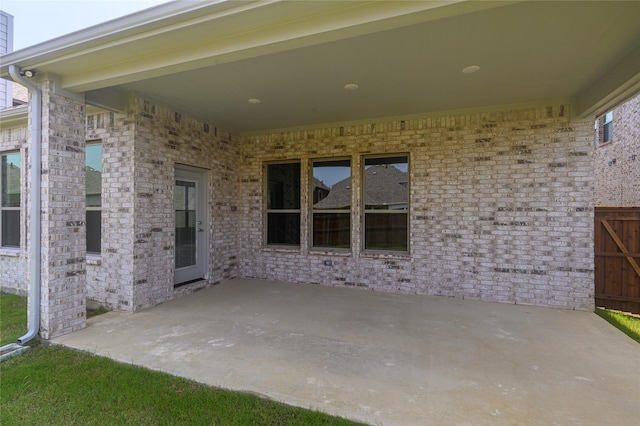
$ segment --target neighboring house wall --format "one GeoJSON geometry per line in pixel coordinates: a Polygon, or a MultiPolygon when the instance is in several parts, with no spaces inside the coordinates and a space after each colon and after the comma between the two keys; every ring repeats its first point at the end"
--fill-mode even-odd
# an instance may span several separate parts
{"type": "Polygon", "coordinates": [[[29,98],[29,94],[27,88],[17,83],[14,82],[10,85],[12,86],[13,100],[12,105],[15,106],[28,103],[29,98]]]}
{"type": "MultiPolygon", "coordinates": [[[[613,139],[606,143],[597,145],[594,155],[595,185],[595,205],[599,207],[640,207],[640,95],[617,107],[613,112],[613,139]]],[[[596,127],[595,141],[599,140],[600,127],[596,127]]]]}
{"type": "MultiPolygon", "coordinates": [[[[13,16],[2,11],[0,11],[0,55],[4,55],[13,51],[13,16]]],[[[12,106],[13,102],[12,85],[10,81],[4,79],[0,79],[0,109],[8,108],[12,106]]]]}
{"type": "MultiPolygon", "coordinates": [[[[558,105],[549,107],[441,117],[284,132],[243,138],[241,147],[244,163],[241,179],[242,218],[240,238],[241,276],[343,286],[355,286],[377,290],[450,296],[515,303],[586,309],[593,308],[593,179],[592,175],[593,121],[570,122],[568,107],[558,105]],[[302,159],[302,200],[309,200],[309,159],[351,156],[354,188],[361,188],[361,155],[410,152],[410,255],[386,255],[361,253],[360,223],[352,223],[352,247],[349,253],[308,249],[310,212],[303,208],[301,248],[264,248],[263,243],[263,161],[302,159]]],[[[356,191],[357,205],[362,205],[361,191],[356,191]]]]}

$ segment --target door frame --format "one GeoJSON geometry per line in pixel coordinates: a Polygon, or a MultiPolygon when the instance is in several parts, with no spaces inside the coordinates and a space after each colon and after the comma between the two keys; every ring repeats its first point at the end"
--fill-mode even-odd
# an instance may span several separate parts
{"type": "MultiPolygon", "coordinates": [[[[209,205],[208,182],[208,170],[206,169],[175,163],[174,170],[173,188],[175,189],[175,180],[181,180],[192,181],[196,182],[196,214],[197,228],[202,228],[202,232],[196,232],[196,263],[194,266],[177,269],[175,267],[175,256],[178,248],[174,246],[174,277],[173,282],[175,287],[187,282],[200,279],[207,279],[208,275],[209,257],[209,205]]],[[[174,233],[175,231],[175,209],[174,211],[174,233]]]]}

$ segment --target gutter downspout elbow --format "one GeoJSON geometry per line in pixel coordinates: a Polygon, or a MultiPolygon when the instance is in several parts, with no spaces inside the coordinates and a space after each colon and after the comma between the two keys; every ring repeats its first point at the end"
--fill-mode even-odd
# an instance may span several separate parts
{"type": "Polygon", "coordinates": [[[29,329],[25,335],[16,340],[21,345],[32,339],[38,334],[40,327],[41,269],[41,152],[42,130],[42,94],[40,89],[34,84],[24,78],[20,73],[20,69],[15,65],[9,65],[9,72],[13,80],[26,87],[32,95],[31,102],[31,138],[30,161],[31,166],[30,181],[30,195],[29,199],[30,209],[30,241],[29,245],[30,253],[30,279],[29,294],[31,301],[29,308],[29,329]]]}

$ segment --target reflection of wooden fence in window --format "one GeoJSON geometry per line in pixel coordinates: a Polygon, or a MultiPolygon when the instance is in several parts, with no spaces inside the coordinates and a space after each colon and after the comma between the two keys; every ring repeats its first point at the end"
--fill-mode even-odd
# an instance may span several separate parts
{"type": "Polygon", "coordinates": [[[398,213],[365,213],[365,248],[373,250],[394,250],[403,251],[407,250],[408,245],[407,224],[407,212],[403,211],[398,213]]]}
{"type": "Polygon", "coordinates": [[[595,297],[596,305],[640,314],[640,208],[596,208],[595,213],[595,297]]]}
{"type": "Polygon", "coordinates": [[[350,247],[351,232],[350,227],[350,213],[314,213],[313,226],[313,245],[316,247],[325,247],[346,248],[350,247]]]}

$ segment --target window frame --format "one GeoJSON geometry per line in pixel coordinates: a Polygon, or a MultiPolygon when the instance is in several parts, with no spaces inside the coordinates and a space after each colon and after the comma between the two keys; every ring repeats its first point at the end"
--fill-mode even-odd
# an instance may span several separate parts
{"type": "Polygon", "coordinates": [[[302,242],[302,224],[302,191],[302,179],[303,175],[302,162],[300,159],[292,159],[294,160],[268,161],[263,163],[263,209],[264,213],[263,218],[263,246],[270,248],[279,248],[300,249],[302,242]],[[297,196],[298,202],[298,209],[275,209],[269,208],[269,166],[278,165],[285,165],[287,164],[297,164],[299,168],[299,173],[298,192],[297,196]],[[271,214],[297,214],[299,223],[298,232],[298,244],[280,243],[269,243],[269,218],[271,214]]]}
{"type": "Polygon", "coordinates": [[[353,189],[354,177],[354,163],[352,158],[348,156],[341,156],[337,157],[326,157],[310,159],[309,176],[309,241],[310,250],[317,251],[351,252],[353,245],[353,218],[354,210],[353,205],[354,187],[353,189]],[[315,209],[314,206],[314,169],[316,163],[340,162],[348,160],[350,172],[349,177],[350,183],[349,187],[350,191],[349,196],[350,204],[348,209],[315,209]],[[315,221],[315,214],[323,214],[321,213],[341,214],[345,214],[349,217],[348,247],[344,247],[325,245],[315,245],[315,231],[314,227],[315,221]]]}
{"type": "Polygon", "coordinates": [[[102,176],[104,165],[104,145],[102,140],[93,140],[91,141],[87,141],[85,145],[85,181],[87,177],[86,174],[87,161],[86,154],[86,149],[92,146],[101,145],[101,164],[102,170],[100,171],[101,175],[100,196],[100,206],[88,206],[86,202],[87,193],[86,192],[86,183],[85,186],[85,212],[86,246],[87,255],[101,255],[102,251],[102,213],[103,209],[102,202],[103,188],[102,176]],[[88,214],[91,210],[93,212],[97,211],[100,212],[100,223],[99,232],[100,230],[99,241],[100,251],[90,251],[88,243],[89,239],[88,214]]]}
{"type": "Polygon", "coordinates": [[[411,163],[410,154],[401,152],[399,153],[388,153],[362,156],[361,160],[360,177],[361,183],[360,187],[361,195],[361,216],[360,220],[361,232],[361,251],[366,254],[368,253],[389,254],[401,256],[410,255],[411,251],[410,243],[411,215],[410,217],[411,205],[411,181],[410,177],[411,163]],[[407,205],[406,209],[394,209],[384,210],[367,208],[366,199],[366,177],[365,173],[367,165],[367,160],[371,159],[392,158],[402,158],[406,158],[407,170],[407,205]],[[366,237],[367,233],[366,220],[368,214],[379,214],[406,215],[406,250],[383,249],[379,248],[367,248],[367,242],[366,237]]]}
{"type": "Polygon", "coordinates": [[[20,249],[22,240],[22,238],[21,213],[23,201],[22,172],[24,161],[21,150],[13,150],[0,153],[0,248],[5,249],[20,249]],[[7,157],[14,154],[18,155],[20,161],[19,190],[19,206],[4,206],[2,202],[2,187],[3,183],[2,178],[2,163],[3,165],[2,157],[7,157]],[[18,233],[18,245],[4,245],[4,236],[2,232],[3,227],[2,222],[2,217],[4,211],[18,211],[19,218],[18,223],[19,228],[18,233]]]}

